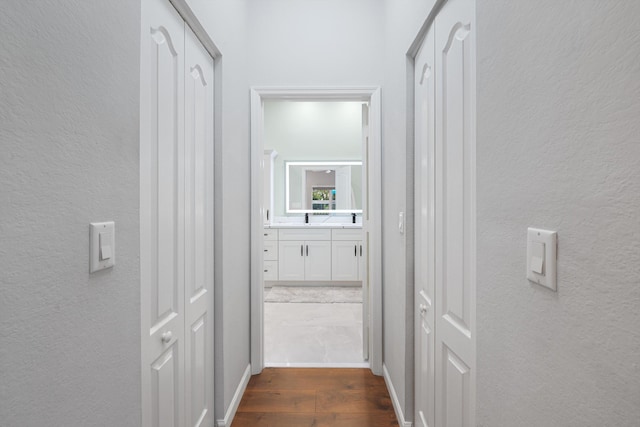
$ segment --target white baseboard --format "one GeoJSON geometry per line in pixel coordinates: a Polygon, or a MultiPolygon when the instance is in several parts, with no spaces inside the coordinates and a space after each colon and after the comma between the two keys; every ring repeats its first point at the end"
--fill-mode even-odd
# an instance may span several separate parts
{"type": "Polygon", "coordinates": [[[344,368],[369,368],[370,366],[368,362],[340,363],[333,363],[329,362],[325,363],[297,363],[285,362],[281,363],[277,362],[265,362],[265,367],[280,368],[344,368]]]}
{"type": "Polygon", "coordinates": [[[237,388],[232,400],[226,413],[224,419],[217,420],[217,427],[229,427],[234,419],[236,412],[241,401],[249,381],[251,377],[251,365],[248,365],[237,388]]]}
{"type": "Polygon", "coordinates": [[[401,427],[412,427],[412,422],[406,421],[395,390],[388,371],[385,365],[383,363],[383,373],[384,379],[388,389],[397,418],[398,422],[401,427]]]}

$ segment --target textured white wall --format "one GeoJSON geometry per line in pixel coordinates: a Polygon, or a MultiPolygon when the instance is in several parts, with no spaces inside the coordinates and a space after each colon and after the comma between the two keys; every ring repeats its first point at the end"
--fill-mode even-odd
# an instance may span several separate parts
{"type": "Polygon", "coordinates": [[[127,0],[103,1],[92,0],[34,1],[7,0],[2,2],[0,49],[0,287],[0,421],[3,426],[140,426],[140,385],[139,212],[139,78],[140,2],[127,0]],[[115,220],[117,264],[111,269],[89,275],[89,222],[115,220]]]}
{"type": "Polygon", "coordinates": [[[250,84],[258,86],[381,86],[384,62],[380,48],[382,44],[382,0],[309,0],[305,1],[289,0],[249,0],[248,8],[250,39],[248,52],[250,84]]]}
{"type": "Polygon", "coordinates": [[[276,217],[285,215],[285,161],[324,161],[328,160],[351,161],[362,160],[362,104],[357,102],[305,102],[267,101],[264,108],[264,138],[265,148],[275,149],[278,153],[274,163],[274,208],[276,217]]]}
{"type": "Polygon", "coordinates": [[[250,203],[249,136],[249,86],[247,78],[247,57],[246,0],[187,0],[190,6],[222,54],[220,60],[216,61],[216,130],[215,213],[216,217],[215,232],[216,271],[215,278],[215,419],[223,419],[250,360],[249,346],[250,340],[250,308],[249,304],[250,270],[249,208],[250,203]]]}
{"type": "Polygon", "coordinates": [[[478,193],[478,425],[487,427],[514,426],[638,426],[640,422],[640,123],[640,1],[478,0],[478,130],[477,147],[478,193]],[[525,277],[526,229],[529,225],[559,231],[558,293],[530,284],[525,277]]]}
{"type": "Polygon", "coordinates": [[[413,420],[413,397],[414,393],[413,366],[413,174],[412,108],[413,96],[411,90],[413,70],[406,54],[433,6],[436,0],[386,0],[384,12],[385,21],[384,34],[385,38],[382,53],[385,58],[383,95],[383,205],[384,227],[383,231],[384,315],[384,362],[395,389],[406,420],[413,420]],[[406,225],[404,235],[399,233],[397,225],[399,212],[405,212],[406,225]]]}

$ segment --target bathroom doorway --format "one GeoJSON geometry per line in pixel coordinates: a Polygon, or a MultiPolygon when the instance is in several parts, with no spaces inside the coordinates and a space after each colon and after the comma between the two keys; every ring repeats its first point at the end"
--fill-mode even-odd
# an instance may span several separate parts
{"type": "Polygon", "coordinates": [[[362,269],[364,255],[362,234],[363,118],[367,108],[366,101],[323,101],[267,100],[263,104],[264,142],[265,152],[263,169],[265,222],[264,227],[263,273],[264,283],[264,362],[266,367],[368,367],[368,356],[364,347],[362,269]]]}
{"type": "Polygon", "coordinates": [[[259,373],[264,366],[369,366],[374,373],[382,374],[381,345],[380,199],[369,195],[380,194],[379,89],[290,90],[252,89],[252,224],[251,335],[252,373],[259,373]]]}

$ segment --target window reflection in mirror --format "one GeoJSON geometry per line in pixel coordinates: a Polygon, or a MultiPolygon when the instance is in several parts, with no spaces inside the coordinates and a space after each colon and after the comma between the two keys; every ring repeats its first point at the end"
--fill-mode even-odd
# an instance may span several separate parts
{"type": "Polygon", "coordinates": [[[295,213],[324,211],[331,213],[362,212],[362,161],[354,161],[334,162],[286,162],[285,168],[286,208],[286,213],[295,213]]]}

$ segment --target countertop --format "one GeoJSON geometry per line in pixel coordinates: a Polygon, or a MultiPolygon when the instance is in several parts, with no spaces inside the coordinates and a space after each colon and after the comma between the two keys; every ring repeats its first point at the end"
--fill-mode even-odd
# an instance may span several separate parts
{"type": "Polygon", "coordinates": [[[290,228],[299,229],[319,229],[317,228],[326,229],[362,229],[362,223],[330,223],[307,223],[309,224],[301,223],[274,223],[270,225],[264,225],[264,229],[272,229],[283,228],[292,229],[290,228]]]}

